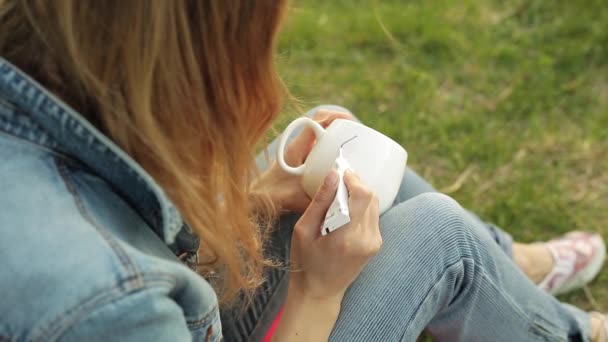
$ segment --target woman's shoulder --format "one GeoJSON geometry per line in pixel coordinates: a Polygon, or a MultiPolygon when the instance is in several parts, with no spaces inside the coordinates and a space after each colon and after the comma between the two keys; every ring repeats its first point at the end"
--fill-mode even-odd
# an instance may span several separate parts
{"type": "Polygon", "coordinates": [[[11,137],[0,136],[0,248],[3,267],[0,268],[0,289],[4,298],[0,303],[0,311],[4,312],[0,332],[0,340],[4,337],[31,340],[52,340],[68,333],[83,334],[82,330],[74,330],[73,327],[97,327],[95,333],[122,317],[129,317],[130,312],[147,303],[146,313],[133,317],[139,323],[165,317],[171,324],[165,328],[171,331],[193,333],[197,330],[220,324],[215,294],[207,282],[179,262],[169,249],[131,208],[106,182],[71,161],[44,149],[11,137]]]}

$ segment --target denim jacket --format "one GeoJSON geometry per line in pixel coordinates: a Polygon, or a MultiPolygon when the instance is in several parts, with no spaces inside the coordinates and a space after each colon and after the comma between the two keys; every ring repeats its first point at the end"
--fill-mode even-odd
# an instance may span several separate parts
{"type": "Polygon", "coordinates": [[[188,267],[178,256],[184,256],[191,261],[195,258],[198,242],[184,223],[176,209],[160,187],[136,162],[81,116],[7,61],[0,58],[0,341],[219,341],[222,337],[216,294],[208,283],[188,267]]]}

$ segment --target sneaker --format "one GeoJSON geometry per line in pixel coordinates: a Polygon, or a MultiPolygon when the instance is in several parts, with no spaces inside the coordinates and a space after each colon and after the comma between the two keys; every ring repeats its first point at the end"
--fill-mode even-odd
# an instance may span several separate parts
{"type": "Polygon", "coordinates": [[[542,289],[554,295],[562,294],[582,287],[591,281],[598,274],[602,267],[606,254],[606,248],[602,237],[598,234],[583,232],[571,232],[557,239],[544,243],[546,247],[550,252],[554,261],[553,269],[549,273],[538,285],[542,289]]]}

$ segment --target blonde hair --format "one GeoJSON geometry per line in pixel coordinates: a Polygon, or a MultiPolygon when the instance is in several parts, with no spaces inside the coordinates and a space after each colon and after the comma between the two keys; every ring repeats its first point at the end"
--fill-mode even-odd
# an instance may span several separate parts
{"type": "Polygon", "coordinates": [[[201,240],[201,273],[208,276],[215,272],[220,280],[216,285],[221,303],[230,302],[240,290],[249,293],[261,283],[263,266],[269,264],[262,252],[266,229],[259,224],[273,216],[273,208],[266,200],[262,217],[250,213],[249,184],[255,171],[253,150],[279,112],[284,90],[274,67],[275,37],[286,7],[286,1],[224,0],[220,1],[76,0],[6,0],[0,3],[0,55],[30,74],[85,116],[142,165],[164,189],[201,240]]]}

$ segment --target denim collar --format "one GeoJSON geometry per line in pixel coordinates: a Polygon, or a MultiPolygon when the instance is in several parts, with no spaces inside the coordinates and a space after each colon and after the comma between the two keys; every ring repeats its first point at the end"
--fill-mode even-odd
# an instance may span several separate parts
{"type": "Polygon", "coordinates": [[[65,155],[84,164],[95,173],[107,181],[121,195],[125,197],[166,244],[173,244],[184,225],[180,214],[161,188],[143,168],[121,149],[80,115],[20,70],[4,59],[0,57],[0,99],[4,105],[12,107],[12,117],[6,117],[8,113],[0,113],[5,116],[2,120],[14,120],[12,125],[6,124],[0,127],[6,133],[15,135],[65,155]],[[39,133],[34,133],[33,126],[39,133]]]}

